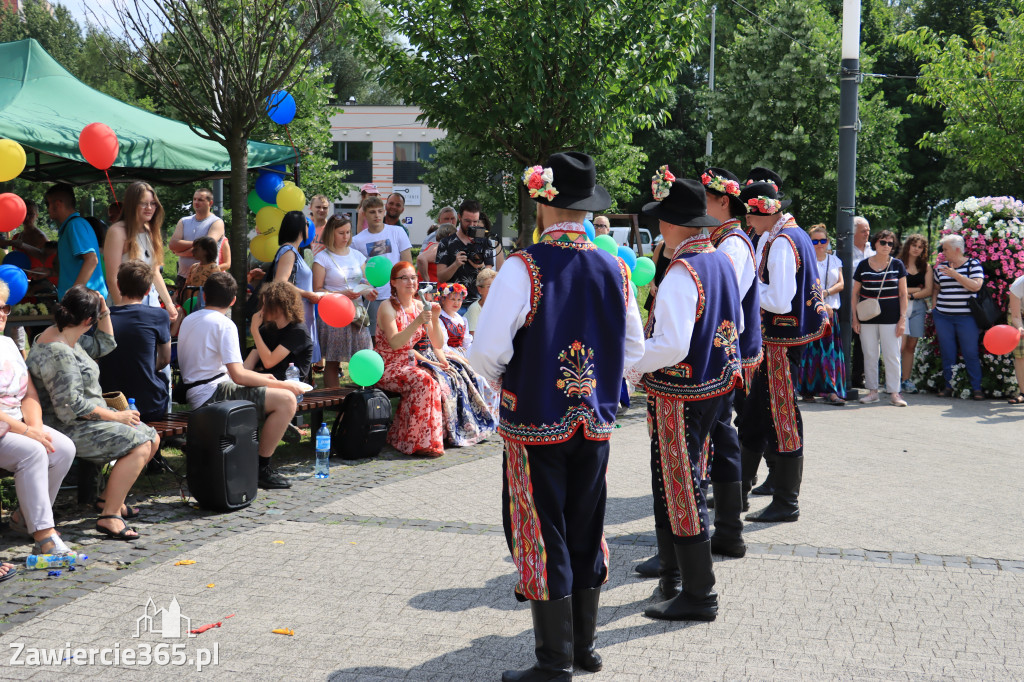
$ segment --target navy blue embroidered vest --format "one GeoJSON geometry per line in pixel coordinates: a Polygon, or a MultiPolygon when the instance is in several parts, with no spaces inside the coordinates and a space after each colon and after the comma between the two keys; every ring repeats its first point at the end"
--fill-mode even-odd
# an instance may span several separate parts
{"type": "MultiPolygon", "coordinates": [[[[762,310],[762,337],[764,342],[785,346],[804,345],[821,337],[830,331],[830,325],[825,311],[823,287],[818,277],[815,252],[809,236],[791,219],[766,246],[762,255],[759,277],[764,283],[770,284],[767,266],[770,248],[792,248],[797,265],[796,276],[797,287],[788,313],[778,314],[762,310]]],[[[766,233],[761,239],[770,238],[766,233]]]]}
{"type": "MultiPolygon", "coordinates": [[[[741,361],[745,375],[750,374],[759,365],[763,358],[761,328],[760,320],[761,316],[758,281],[755,273],[754,281],[742,298],[741,305],[744,322],[744,329],[739,336],[739,346],[741,361]]],[[[742,239],[749,250],[752,262],[755,252],[753,244],[736,219],[731,219],[710,232],[712,246],[718,247],[726,237],[742,239]]]]}
{"type": "Polygon", "coordinates": [[[499,432],[504,438],[526,444],[549,444],[567,441],[582,426],[587,439],[608,440],[614,425],[622,381],[626,326],[626,301],[629,294],[627,274],[618,260],[589,243],[580,224],[577,231],[552,231],[544,234],[541,242],[509,257],[523,259],[531,280],[531,311],[513,339],[514,352],[502,379],[499,432]]]}
{"type": "MultiPolygon", "coordinates": [[[[703,236],[687,241],[673,259],[668,268],[685,268],[693,279],[698,293],[696,319],[687,356],[679,364],[646,374],[644,378],[647,392],[657,396],[694,401],[708,399],[725,394],[742,382],[741,366],[736,323],[741,313],[741,305],[735,268],[727,255],[714,249],[709,237],[703,236]]],[[[647,339],[652,335],[659,304],[669,303],[671,298],[659,295],[645,329],[647,339]]]]}

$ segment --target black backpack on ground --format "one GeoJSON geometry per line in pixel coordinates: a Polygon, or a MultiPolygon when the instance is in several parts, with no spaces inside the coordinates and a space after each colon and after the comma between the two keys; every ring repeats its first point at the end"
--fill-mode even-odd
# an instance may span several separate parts
{"type": "Polygon", "coordinates": [[[351,460],[371,458],[377,456],[385,444],[388,428],[392,420],[390,399],[381,391],[371,387],[354,391],[345,397],[342,411],[334,423],[332,441],[335,453],[343,459],[351,460]]]}

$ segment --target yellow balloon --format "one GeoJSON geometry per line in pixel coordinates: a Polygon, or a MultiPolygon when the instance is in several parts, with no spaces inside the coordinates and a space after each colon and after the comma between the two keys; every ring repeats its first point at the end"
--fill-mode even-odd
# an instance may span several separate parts
{"type": "Polygon", "coordinates": [[[294,182],[290,180],[284,180],[282,186],[285,187],[292,187],[296,186],[294,182]]]}
{"type": "Polygon", "coordinates": [[[18,142],[8,139],[0,139],[0,182],[4,182],[9,181],[19,176],[23,171],[26,164],[26,154],[23,148],[18,142]]]}
{"type": "Polygon", "coordinates": [[[539,243],[542,234],[540,228],[539,230],[539,227],[534,229],[533,236],[533,240],[534,244],[539,243]]]}
{"type": "Polygon", "coordinates": [[[258,236],[250,242],[249,248],[254,258],[261,262],[271,262],[273,261],[279,247],[276,234],[263,234],[258,236]]]}
{"type": "Polygon", "coordinates": [[[305,207],[306,201],[303,191],[295,185],[282,187],[277,194],[276,201],[278,208],[285,212],[292,211],[300,211],[305,207]]]}
{"type": "Polygon", "coordinates": [[[285,215],[284,211],[277,207],[273,206],[264,206],[256,215],[256,226],[257,230],[261,235],[264,234],[276,233],[280,226],[285,215]]]}

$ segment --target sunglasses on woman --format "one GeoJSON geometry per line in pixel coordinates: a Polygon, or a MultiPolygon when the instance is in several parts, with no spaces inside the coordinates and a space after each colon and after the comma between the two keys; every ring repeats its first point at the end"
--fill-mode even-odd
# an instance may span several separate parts
{"type": "Polygon", "coordinates": [[[891,240],[878,240],[877,245],[882,246],[893,247],[895,242],[891,240]]]}
{"type": "Polygon", "coordinates": [[[830,243],[828,239],[812,239],[812,244],[817,245],[821,245],[830,243]]]}

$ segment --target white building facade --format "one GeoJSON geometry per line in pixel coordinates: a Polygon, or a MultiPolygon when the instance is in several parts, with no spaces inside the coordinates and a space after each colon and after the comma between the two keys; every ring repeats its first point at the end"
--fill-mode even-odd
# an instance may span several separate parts
{"type": "Polygon", "coordinates": [[[358,188],[369,181],[375,184],[384,200],[393,192],[401,192],[407,201],[402,221],[414,245],[421,244],[432,222],[427,214],[433,207],[433,196],[422,180],[424,161],[434,155],[434,141],[445,137],[445,131],[416,121],[421,112],[416,106],[372,106],[348,105],[338,109],[330,120],[336,162],[339,168],[351,171],[345,181],[356,187],[355,191],[335,200],[335,213],[349,213],[354,222],[360,197],[358,188]]]}

